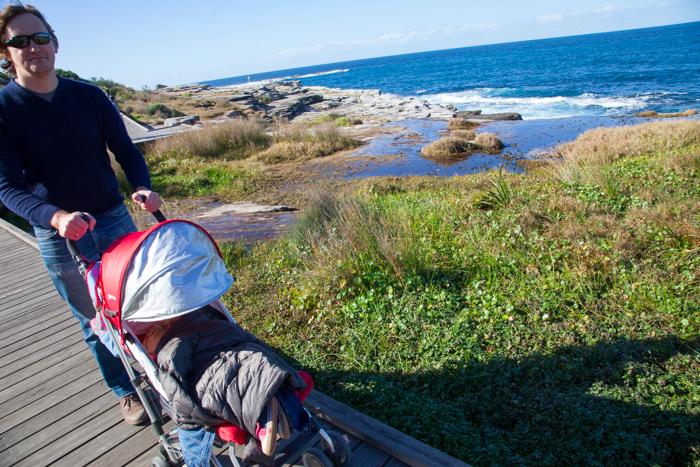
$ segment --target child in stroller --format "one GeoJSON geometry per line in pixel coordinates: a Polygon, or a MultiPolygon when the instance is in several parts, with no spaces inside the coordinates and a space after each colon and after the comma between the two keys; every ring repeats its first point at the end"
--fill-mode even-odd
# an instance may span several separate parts
{"type": "MultiPolygon", "coordinates": [[[[302,433],[310,433],[310,419],[297,396],[307,389],[306,381],[268,346],[234,322],[224,319],[219,311],[208,305],[193,313],[154,323],[142,339],[146,351],[156,357],[159,380],[171,405],[173,419],[180,430],[196,430],[201,427],[210,432],[223,424],[232,424],[243,429],[251,435],[243,460],[253,460],[271,465],[275,462],[272,458],[278,434],[283,438],[289,438],[290,427],[302,433]]],[[[210,452],[201,452],[199,457],[208,461],[210,452]]],[[[181,432],[180,440],[190,439],[191,434],[181,432]]],[[[188,466],[195,463],[187,459],[188,466]]]]}

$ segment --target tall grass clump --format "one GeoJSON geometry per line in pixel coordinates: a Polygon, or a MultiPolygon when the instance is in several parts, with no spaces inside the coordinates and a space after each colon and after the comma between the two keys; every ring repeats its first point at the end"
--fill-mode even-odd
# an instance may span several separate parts
{"type": "Polygon", "coordinates": [[[327,190],[310,194],[309,207],[299,219],[292,232],[292,238],[302,254],[303,261],[322,274],[339,274],[349,281],[355,278],[358,272],[370,268],[402,282],[408,277],[418,274],[428,274],[433,266],[429,243],[425,240],[440,232],[450,237],[450,231],[443,232],[441,211],[439,205],[430,206],[423,204],[421,209],[412,208],[410,203],[392,201],[380,202],[358,198],[344,198],[327,190]]]}
{"type": "Polygon", "coordinates": [[[559,179],[567,183],[599,185],[604,183],[606,166],[620,158],[640,155],[662,150],[673,150],[700,142],[700,120],[676,120],[672,121],[651,122],[638,125],[588,130],[574,141],[558,146],[549,159],[550,168],[559,179]]]}
{"type": "Polygon", "coordinates": [[[206,124],[194,130],[181,132],[167,138],[162,138],[148,144],[145,153],[147,157],[162,154],[181,154],[190,157],[212,159],[234,160],[248,158],[255,152],[267,148],[273,140],[266,132],[265,124],[261,121],[249,119],[234,119],[228,122],[217,124],[206,124]]]}
{"type": "Polygon", "coordinates": [[[361,145],[359,141],[344,136],[338,126],[330,122],[322,122],[316,125],[310,125],[302,123],[279,124],[273,135],[275,145],[257,155],[259,160],[267,164],[311,159],[326,156],[342,150],[353,148],[361,145]]]}

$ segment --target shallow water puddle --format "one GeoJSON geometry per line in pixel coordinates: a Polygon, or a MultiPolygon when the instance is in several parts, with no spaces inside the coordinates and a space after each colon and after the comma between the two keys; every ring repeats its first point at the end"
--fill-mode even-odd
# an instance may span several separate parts
{"type": "Polygon", "coordinates": [[[495,168],[501,166],[515,172],[522,171],[517,162],[533,158],[558,145],[574,140],[585,131],[598,128],[642,123],[650,119],[628,117],[569,117],[560,119],[483,122],[475,131],[479,133],[485,132],[494,133],[503,140],[506,148],[498,155],[480,154],[476,153],[461,161],[446,163],[436,163],[423,158],[420,153],[422,147],[448,133],[446,129],[448,122],[435,120],[408,120],[383,124],[387,128],[397,127],[403,129],[398,132],[381,133],[369,140],[368,144],[348,154],[351,163],[353,158],[365,158],[383,155],[400,154],[400,157],[390,161],[358,163],[356,168],[346,175],[346,178],[381,176],[433,175],[442,176],[463,175],[495,168]]]}
{"type": "Polygon", "coordinates": [[[296,220],[297,211],[288,211],[252,212],[242,213],[235,210],[226,209],[227,205],[220,203],[208,203],[202,205],[199,209],[184,214],[181,218],[192,221],[206,229],[217,242],[224,242],[239,241],[249,243],[274,239],[287,229],[296,220]],[[207,215],[214,212],[216,215],[207,215]]]}

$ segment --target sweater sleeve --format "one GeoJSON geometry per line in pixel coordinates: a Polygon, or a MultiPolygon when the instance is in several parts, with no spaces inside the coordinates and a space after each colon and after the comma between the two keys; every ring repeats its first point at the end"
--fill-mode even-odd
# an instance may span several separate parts
{"type": "Polygon", "coordinates": [[[50,229],[50,219],[59,208],[47,202],[38,196],[30,192],[26,182],[17,150],[3,123],[0,121],[0,198],[7,207],[16,214],[28,220],[31,224],[50,229]]]}
{"type": "Polygon", "coordinates": [[[151,189],[151,184],[150,177],[146,163],[142,154],[132,141],[128,134],[120,113],[109,99],[101,92],[100,100],[102,111],[102,116],[104,123],[105,138],[107,146],[112,153],[126,175],[133,189],[141,186],[151,189]]]}

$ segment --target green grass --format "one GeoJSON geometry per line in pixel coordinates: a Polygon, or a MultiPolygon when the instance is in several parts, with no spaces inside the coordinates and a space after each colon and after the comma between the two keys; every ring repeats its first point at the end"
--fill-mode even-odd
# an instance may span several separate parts
{"type": "Polygon", "coordinates": [[[362,180],[351,195],[316,193],[291,236],[247,249],[234,245],[225,248],[225,257],[237,281],[224,300],[238,321],[315,377],[318,390],[472,465],[700,465],[700,312],[700,146],[691,138],[687,144],[657,145],[596,163],[602,183],[568,182],[558,177],[562,170],[541,170],[529,175],[487,174],[443,179],[416,177],[362,180]]]}

